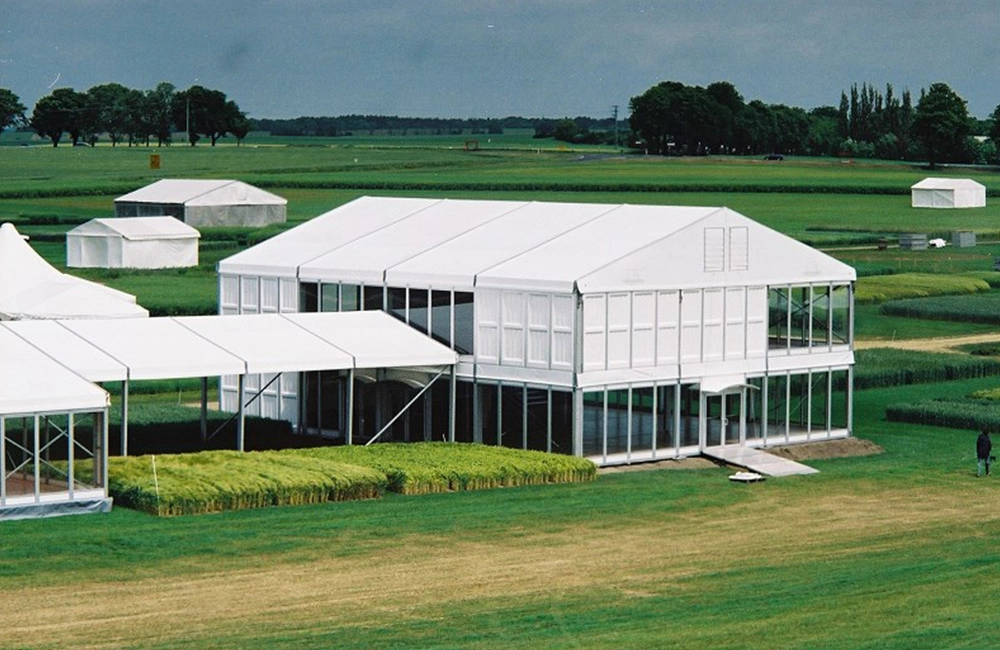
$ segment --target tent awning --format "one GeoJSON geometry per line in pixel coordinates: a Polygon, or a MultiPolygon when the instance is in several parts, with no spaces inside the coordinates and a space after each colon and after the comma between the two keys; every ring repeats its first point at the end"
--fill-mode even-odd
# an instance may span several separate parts
{"type": "Polygon", "coordinates": [[[707,377],[700,381],[700,392],[710,394],[719,394],[740,389],[745,387],[756,388],[746,382],[746,377],[743,375],[722,375],[707,377]]]}

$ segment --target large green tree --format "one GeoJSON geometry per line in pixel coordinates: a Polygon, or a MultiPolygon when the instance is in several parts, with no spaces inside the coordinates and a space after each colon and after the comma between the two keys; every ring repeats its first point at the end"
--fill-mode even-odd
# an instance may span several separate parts
{"type": "Polygon", "coordinates": [[[187,132],[190,145],[194,145],[200,135],[208,136],[209,140],[214,147],[218,139],[230,132],[233,124],[242,114],[235,102],[227,99],[225,94],[220,91],[208,89],[197,85],[175,94],[172,104],[172,114],[173,120],[178,129],[187,132]]]}
{"type": "Polygon", "coordinates": [[[87,92],[87,121],[92,133],[95,137],[99,133],[106,133],[114,147],[127,136],[132,118],[128,97],[131,91],[123,85],[115,83],[108,83],[90,88],[87,92]]]}
{"type": "Polygon", "coordinates": [[[50,94],[39,99],[34,108],[30,122],[30,126],[39,136],[49,138],[56,148],[64,133],[69,133],[74,146],[79,141],[85,125],[86,96],[75,91],[71,88],[60,88],[55,90],[50,94]]]}
{"type": "Polygon", "coordinates": [[[935,167],[937,163],[961,160],[966,148],[971,126],[966,102],[945,83],[934,83],[920,98],[917,104],[911,128],[913,136],[922,146],[931,167],[935,167]]]}
{"type": "Polygon", "coordinates": [[[4,88],[0,88],[0,131],[12,126],[17,126],[24,122],[26,107],[20,101],[18,96],[10,90],[4,88]]]}

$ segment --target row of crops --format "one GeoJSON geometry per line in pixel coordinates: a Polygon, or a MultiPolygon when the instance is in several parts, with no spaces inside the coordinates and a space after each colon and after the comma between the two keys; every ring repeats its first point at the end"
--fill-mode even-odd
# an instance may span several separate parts
{"type": "Polygon", "coordinates": [[[854,387],[859,390],[964,379],[1000,376],[1000,358],[954,353],[940,353],[924,352],[917,354],[912,351],[892,348],[872,348],[855,351],[854,387]]]}
{"type": "Polygon", "coordinates": [[[409,443],[254,452],[212,451],[193,454],[117,457],[109,460],[109,492],[118,505],[162,516],[195,514],[264,507],[376,498],[390,492],[408,495],[545,484],[590,481],[596,477],[596,467],[590,461],[576,457],[471,444],[439,443],[409,443]]]}

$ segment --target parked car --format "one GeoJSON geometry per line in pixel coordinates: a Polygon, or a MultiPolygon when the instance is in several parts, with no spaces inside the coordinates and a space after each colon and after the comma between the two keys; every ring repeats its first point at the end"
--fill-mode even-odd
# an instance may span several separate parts
{"type": "Polygon", "coordinates": [[[764,157],[764,160],[769,161],[779,161],[783,160],[783,156],[780,154],[769,154],[764,157]]]}

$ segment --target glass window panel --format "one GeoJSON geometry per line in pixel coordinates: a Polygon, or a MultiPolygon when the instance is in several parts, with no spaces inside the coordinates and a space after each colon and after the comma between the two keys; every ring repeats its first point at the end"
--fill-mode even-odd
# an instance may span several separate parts
{"type": "Polygon", "coordinates": [[[790,435],[805,433],[807,431],[809,410],[808,392],[809,388],[809,374],[796,374],[789,377],[790,388],[789,399],[789,411],[790,435]]]}
{"type": "Polygon", "coordinates": [[[551,452],[569,455],[573,454],[572,444],[573,434],[573,396],[571,392],[552,390],[551,395],[552,428],[551,437],[551,452]]]}
{"type": "Polygon", "coordinates": [[[528,388],[527,393],[527,448],[531,450],[548,451],[548,428],[549,410],[548,389],[528,388]]]}
{"type": "Polygon", "coordinates": [[[695,384],[681,385],[680,446],[695,446],[699,444],[699,418],[700,406],[699,402],[700,392],[695,384]]]}
{"type": "Polygon", "coordinates": [[[813,345],[829,345],[830,287],[822,286],[824,287],[813,287],[812,312],[812,341],[813,345]]]}
{"type": "Polygon", "coordinates": [[[828,389],[829,373],[825,371],[816,372],[811,375],[811,383],[812,385],[810,399],[810,432],[824,437],[828,431],[827,424],[828,389]]]}
{"type": "Polygon", "coordinates": [[[321,291],[320,296],[320,311],[325,312],[335,312],[339,311],[339,284],[320,284],[321,291]]]}
{"type": "Polygon", "coordinates": [[[779,443],[785,440],[786,433],[787,413],[788,402],[787,397],[787,377],[782,375],[768,377],[767,382],[767,425],[766,434],[768,442],[779,443]]]}
{"type": "Polygon", "coordinates": [[[849,342],[851,313],[850,314],[851,287],[847,285],[838,285],[833,287],[831,295],[831,339],[834,344],[845,344],[849,342]]]}
{"type": "Polygon", "coordinates": [[[428,333],[428,290],[424,289],[411,289],[409,291],[409,324],[420,332],[424,333],[428,333]]]}
{"type": "Polygon", "coordinates": [[[364,302],[364,311],[370,311],[383,310],[384,306],[383,300],[384,290],[382,286],[365,286],[363,298],[364,302]]]}
{"type": "Polygon", "coordinates": [[[839,370],[831,372],[831,411],[830,415],[831,423],[831,429],[846,429],[848,426],[848,389],[850,376],[848,370],[839,370]]]}
{"type": "Polygon", "coordinates": [[[501,432],[500,445],[506,447],[520,449],[524,449],[524,390],[522,386],[501,386],[501,432]]]}
{"type": "Polygon", "coordinates": [[[676,445],[675,435],[676,427],[675,415],[676,411],[675,395],[678,387],[672,385],[657,387],[657,417],[656,448],[661,449],[673,449],[676,445]]]}
{"type": "Polygon", "coordinates": [[[455,412],[455,442],[473,442],[473,392],[475,387],[472,382],[457,380],[456,385],[455,412]]]}
{"type": "Polygon", "coordinates": [[[631,448],[632,452],[643,451],[649,451],[653,449],[653,433],[654,415],[653,411],[654,393],[654,387],[646,387],[642,388],[633,388],[632,393],[632,433],[631,448]]]}
{"type": "Polygon", "coordinates": [[[451,347],[451,292],[447,291],[436,291],[431,291],[431,334],[434,339],[442,343],[451,347]]]}
{"type": "Polygon", "coordinates": [[[792,347],[804,347],[808,345],[809,337],[810,313],[810,287],[792,287],[790,294],[791,321],[789,335],[790,342],[792,347]]]}
{"type": "Polygon", "coordinates": [[[455,338],[454,349],[461,354],[474,354],[474,300],[472,292],[455,292],[454,319],[455,338]]]}
{"type": "Polygon", "coordinates": [[[770,349],[786,349],[788,345],[788,289],[783,287],[769,289],[768,298],[768,336],[770,349]]]}
{"type": "Polygon", "coordinates": [[[763,409],[763,392],[764,378],[757,377],[747,379],[748,388],[745,392],[746,426],[746,439],[748,442],[763,439],[763,423],[762,419],[763,409]]]}
{"type": "Polygon", "coordinates": [[[400,320],[406,323],[406,298],[407,290],[404,288],[388,288],[388,312],[400,320]]]}
{"type": "Polygon", "coordinates": [[[318,285],[315,283],[301,283],[299,287],[299,311],[311,313],[319,311],[318,304],[318,285]]]}
{"type": "Polygon", "coordinates": [[[608,454],[626,453],[628,446],[628,435],[629,415],[628,411],[629,403],[629,389],[619,389],[617,390],[609,390],[607,394],[607,429],[606,433],[607,443],[606,449],[608,454]]]}
{"type": "Polygon", "coordinates": [[[341,287],[341,306],[340,310],[345,312],[354,311],[359,311],[361,308],[361,286],[350,284],[343,284],[341,287]]]}
{"type": "MultiPolygon", "coordinates": [[[[449,419],[450,403],[450,382],[446,376],[442,376],[429,388],[431,412],[430,422],[431,428],[425,439],[441,442],[448,441],[450,423],[449,419]]],[[[457,406],[457,384],[456,386],[456,408],[457,406]]],[[[458,426],[456,417],[456,431],[458,426]]]]}
{"type": "Polygon", "coordinates": [[[603,391],[597,392],[589,392],[584,394],[583,445],[583,456],[603,456],[604,403],[605,395],[603,391]]]}
{"type": "Polygon", "coordinates": [[[479,397],[480,425],[482,429],[482,440],[483,444],[494,445],[498,445],[498,386],[490,384],[478,384],[479,397]]]}

